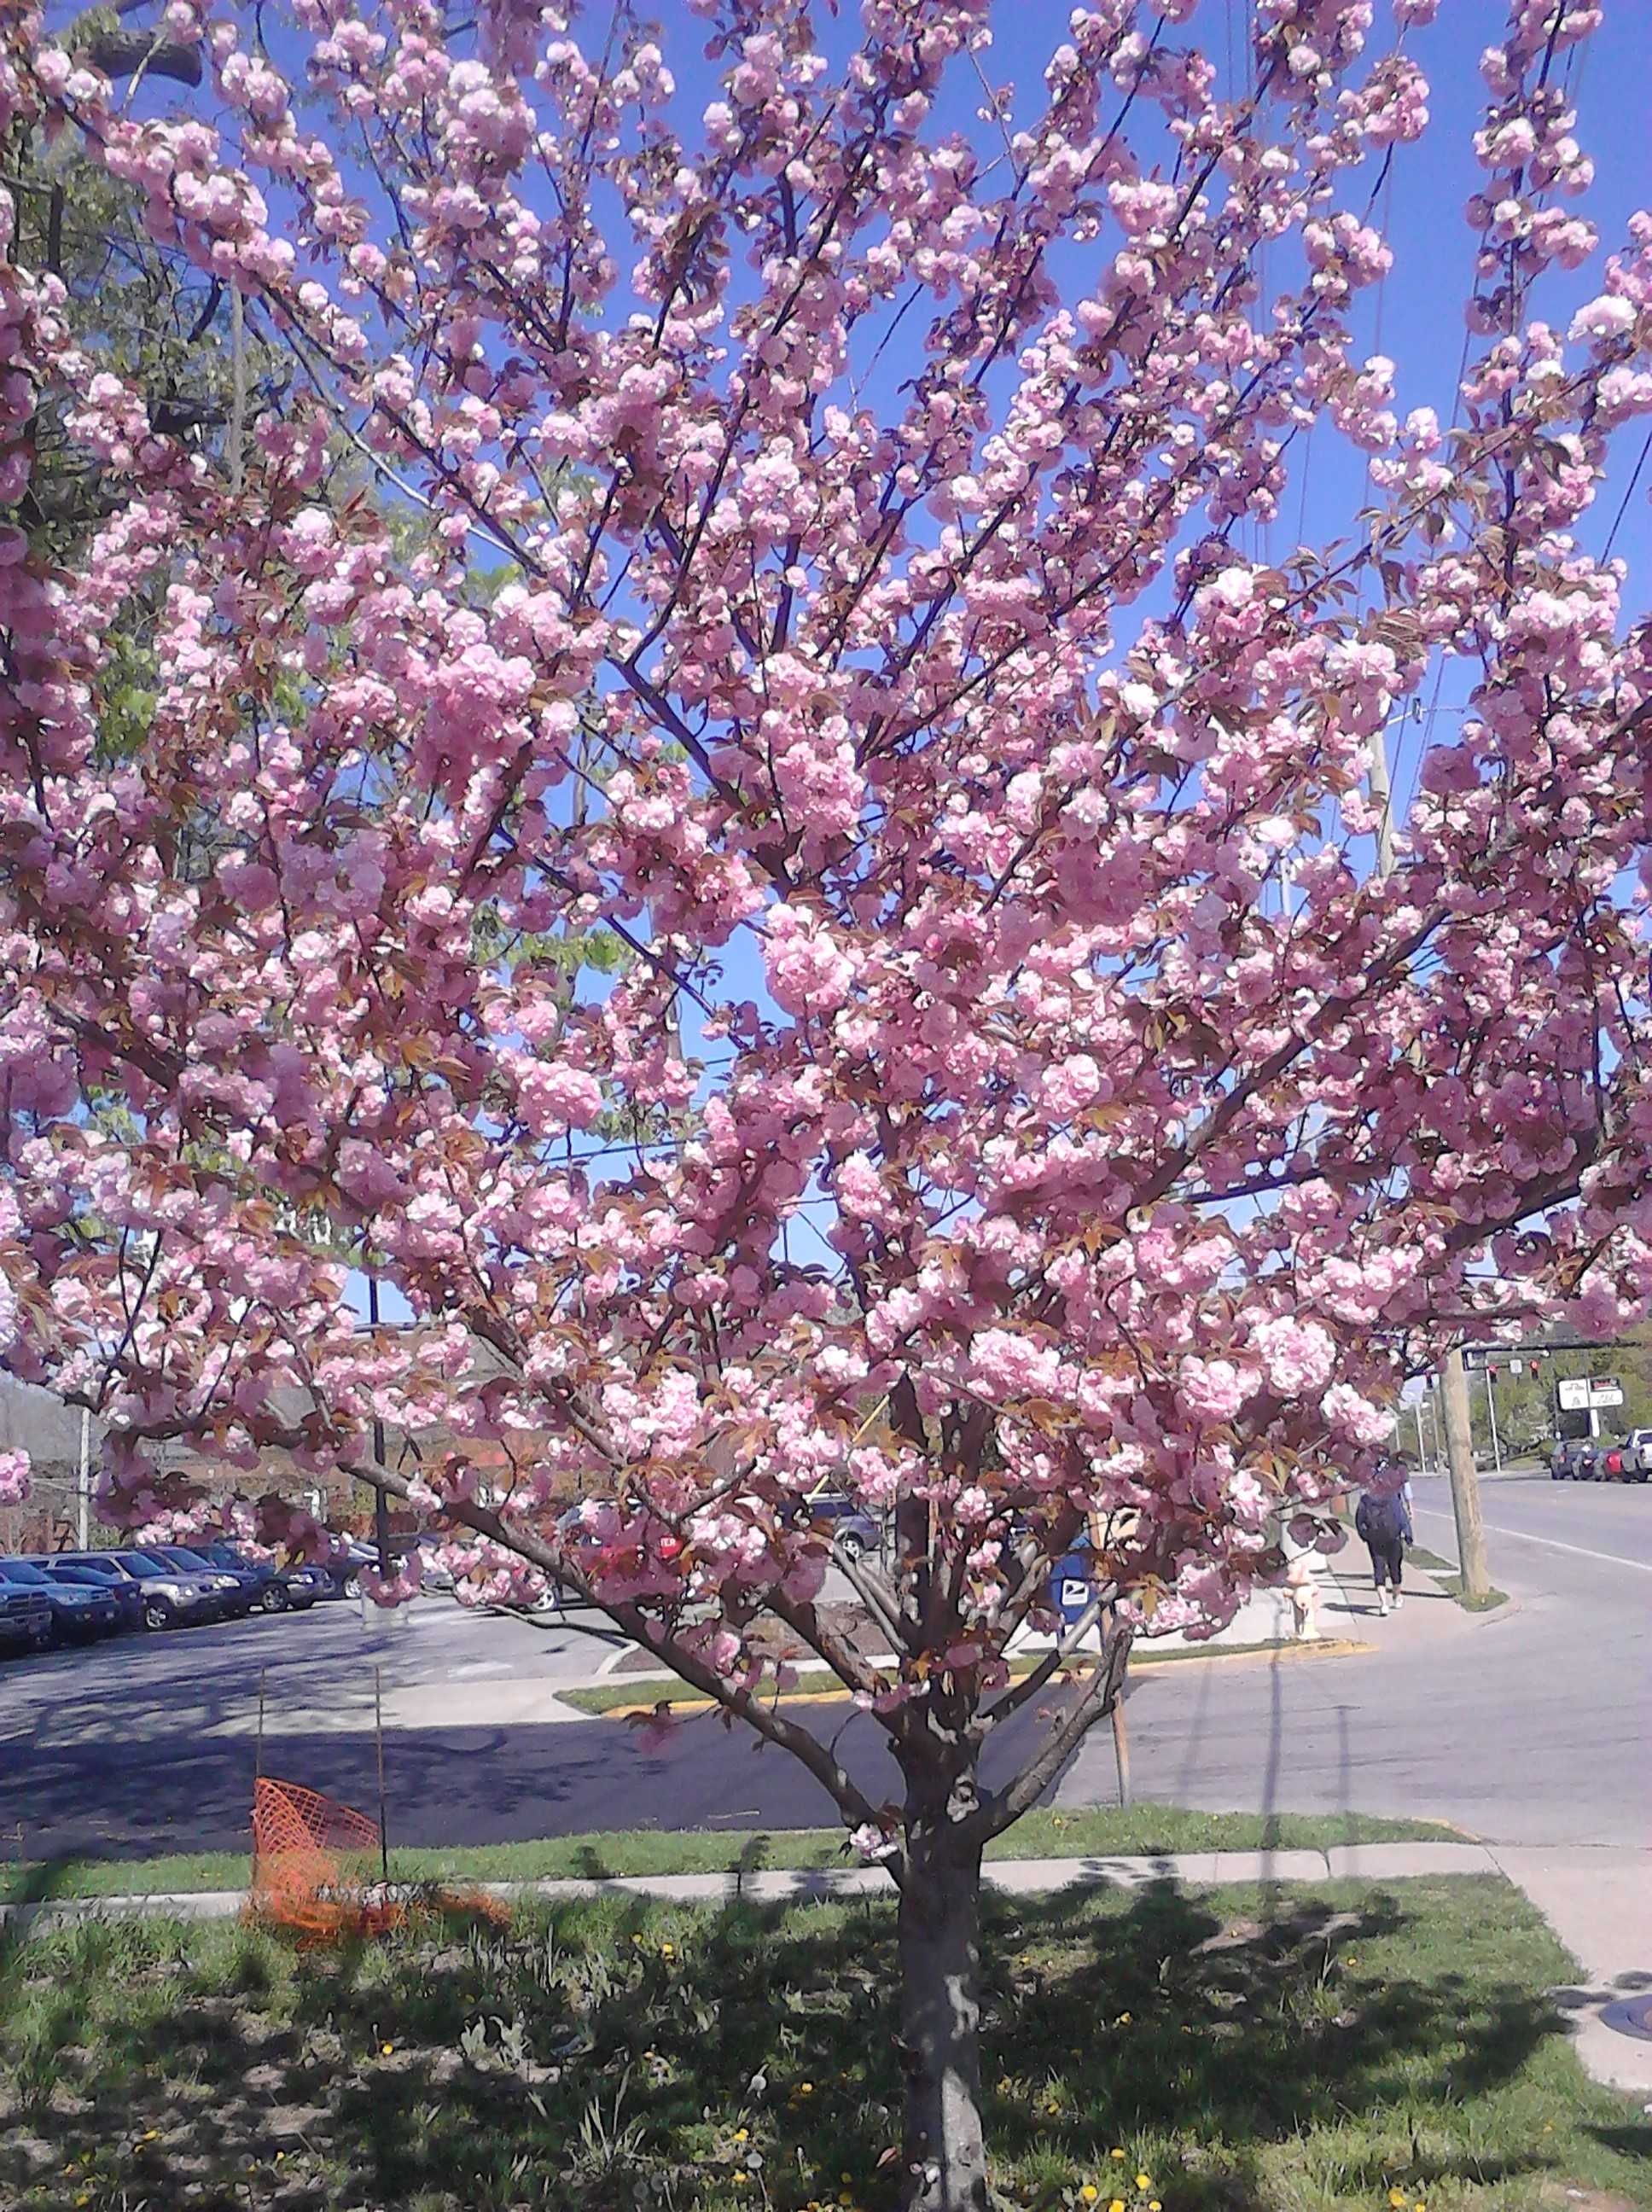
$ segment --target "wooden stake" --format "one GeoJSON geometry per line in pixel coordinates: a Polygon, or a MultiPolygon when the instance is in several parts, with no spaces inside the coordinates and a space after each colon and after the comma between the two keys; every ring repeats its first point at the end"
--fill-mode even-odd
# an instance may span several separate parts
{"type": "MultiPolygon", "coordinates": [[[[1110,1712],[1120,1807],[1126,1808],[1130,1803],[1131,1778],[1127,1724],[1125,1717],[1123,1698],[1123,1678],[1118,1683],[1110,1712]]],[[[1104,1653],[1109,1638],[1119,1634],[1115,1611],[1109,1605],[1103,1615],[1102,1639],[1104,1653]]]]}
{"type": "Polygon", "coordinates": [[[378,1805],[380,1838],[381,1878],[388,1884],[387,1837],[386,1823],[386,1791],[381,1689],[381,1669],[375,1665],[374,1674],[375,1697],[375,1729],[377,1759],[378,1805]]]}

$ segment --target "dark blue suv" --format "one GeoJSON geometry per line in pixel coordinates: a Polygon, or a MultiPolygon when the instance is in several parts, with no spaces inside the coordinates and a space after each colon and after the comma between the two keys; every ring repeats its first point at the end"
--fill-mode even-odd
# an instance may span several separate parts
{"type": "Polygon", "coordinates": [[[49,1593],[8,1578],[0,1582],[0,1650],[42,1650],[51,1643],[53,1633],[53,1620],[49,1593]]]}
{"type": "Polygon", "coordinates": [[[15,1590],[35,1591],[45,1596],[49,1607],[52,1635],[58,1641],[85,1640],[116,1631],[121,1624],[114,1597],[105,1589],[56,1580],[27,1560],[9,1558],[0,1559],[0,1590],[9,1593],[15,1590]]]}

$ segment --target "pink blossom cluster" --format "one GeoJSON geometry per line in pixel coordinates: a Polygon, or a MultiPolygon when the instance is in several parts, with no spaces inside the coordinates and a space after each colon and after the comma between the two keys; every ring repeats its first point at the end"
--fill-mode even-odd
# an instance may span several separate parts
{"type": "Polygon", "coordinates": [[[0,1451],[0,1505],[17,1504],[27,1501],[31,1490],[31,1461],[28,1454],[19,1448],[0,1451]]]}

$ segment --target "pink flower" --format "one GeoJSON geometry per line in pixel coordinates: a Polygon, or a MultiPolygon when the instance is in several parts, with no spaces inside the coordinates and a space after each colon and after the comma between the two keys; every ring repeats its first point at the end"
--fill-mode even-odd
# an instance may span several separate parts
{"type": "Polygon", "coordinates": [[[1257,1324],[1249,1340],[1260,1363],[1267,1388],[1277,1395],[1287,1399],[1299,1398],[1321,1389],[1329,1381],[1335,1365],[1335,1345],[1327,1332],[1315,1322],[1301,1322],[1288,1316],[1278,1316],[1257,1324]]]}
{"type": "Polygon", "coordinates": [[[850,1847],[864,1861],[872,1863],[884,1863],[896,1856],[900,1848],[898,1838],[870,1823],[861,1825],[850,1832],[847,1841],[850,1847]]]}
{"type": "Polygon", "coordinates": [[[778,1005],[795,1016],[829,1014],[844,1003],[857,969],[854,958],[816,918],[787,905],[772,907],[765,920],[765,951],[769,988],[778,1005]]]}
{"type": "Polygon", "coordinates": [[[28,1498],[31,1486],[31,1463],[29,1455],[20,1448],[0,1451],[0,1505],[21,1504],[28,1498]]]}
{"type": "Polygon", "coordinates": [[[1178,1370],[1178,1395],[1182,1407],[1198,1421],[1222,1425],[1232,1420],[1257,1387],[1256,1369],[1224,1359],[1206,1359],[1190,1355],[1182,1358],[1178,1370]]]}
{"type": "Polygon", "coordinates": [[[1373,1403],[1345,1382],[1333,1382],[1321,1401],[1321,1409],[1333,1434],[1357,1448],[1370,1448],[1383,1443],[1393,1432],[1395,1419],[1392,1413],[1373,1403]]]}
{"type": "Polygon", "coordinates": [[[586,1070],[564,1065],[526,1061],[519,1066],[517,1077],[518,1108],[523,1121],[535,1135],[556,1134],[568,1128],[588,1128],[601,1113],[603,1102],[600,1083],[586,1070]]]}

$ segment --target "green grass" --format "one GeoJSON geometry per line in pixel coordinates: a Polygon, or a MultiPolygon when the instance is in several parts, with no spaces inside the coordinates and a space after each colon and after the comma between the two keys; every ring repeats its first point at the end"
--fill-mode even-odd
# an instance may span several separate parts
{"type": "MultiPolygon", "coordinates": [[[[428,1925],[373,1945],[308,1950],[241,1924],[95,1923],[0,1951],[0,2202],[11,2212],[307,2212],[367,2205],[410,2212],[713,2212],[831,2204],[892,2212],[898,2192],[892,1911],[884,1902],[713,1910],[609,1898],[520,1908],[508,1932],[428,1925]]],[[[1491,1879],[1182,1894],[1173,1888],[988,1904],[983,1941],[987,2114],[1000,2202],[1031,2212],[1078,2207],[1086,2186],[1146,2212],[1384,2212],[1392,2190],[1435,2212],[1563,2212],[1585,2190],[1593,2212],[1648,2203],[1652,2129],[1632,2103],[1585,2081],[1545,1992],[1573,1970],[1537,1915],[1513,1889],[1491,1879]]]]}
{"type": "Polygon", "coordinates": [[[1471,1596],[1464,1593],[1461,1577],[1442,1577],[1442,1589],[1464,1609],[1473,1613],[1487,1613],[1497,1609],[1509,1602],[1508,1594],[1494,1587],[1490,1587],[1481,1595],[1471,1596]]]}
{"type": "Polygon", "coordinates": [[[1509,1601],[1507,1593],[1491,1587],[1481,1596],[1471,1598],[1464,1595],[1462,1577],[1456,1571],[1455,1563],[1422,1547],[1412,1546],[1407,1553],[1408,1562],[1430,1573],[1438,1583],[1441,1589],[1466,1610],[1480,1613],[1494,1610],[1509,1601]]]}
{"type": "MultiPolygon", "coordinates": [[[[842,1830],[824,1828],[769,1832],[639,1830],[584,1834],[483,1846],[396,1850],[391,1853],[391,1871],[398,1880],[528,1881],[536,1879],[729,1872],[762,1868],[812,1870],[845,1864],[842,1830]]],[[[1151,1802],[1128,1808],[1032,1812],[988,1848],[994,1858],[1150,1856],[1177,1852],[1272,1849],[1321,1850],[1345,1844],[1410,1840],[1461,1840],[1461,1832],[1437,1822],[1384,1819],[1357,1814],[1325,1815],[1208,1813],[1151,1802]]],[[[247,1855],[219,1850],[127,1861],[70,1858],[0,1865],[0,1904],[56,1898],[173,1894],[246,1888],[251,1870],[247,1855]]]]}

